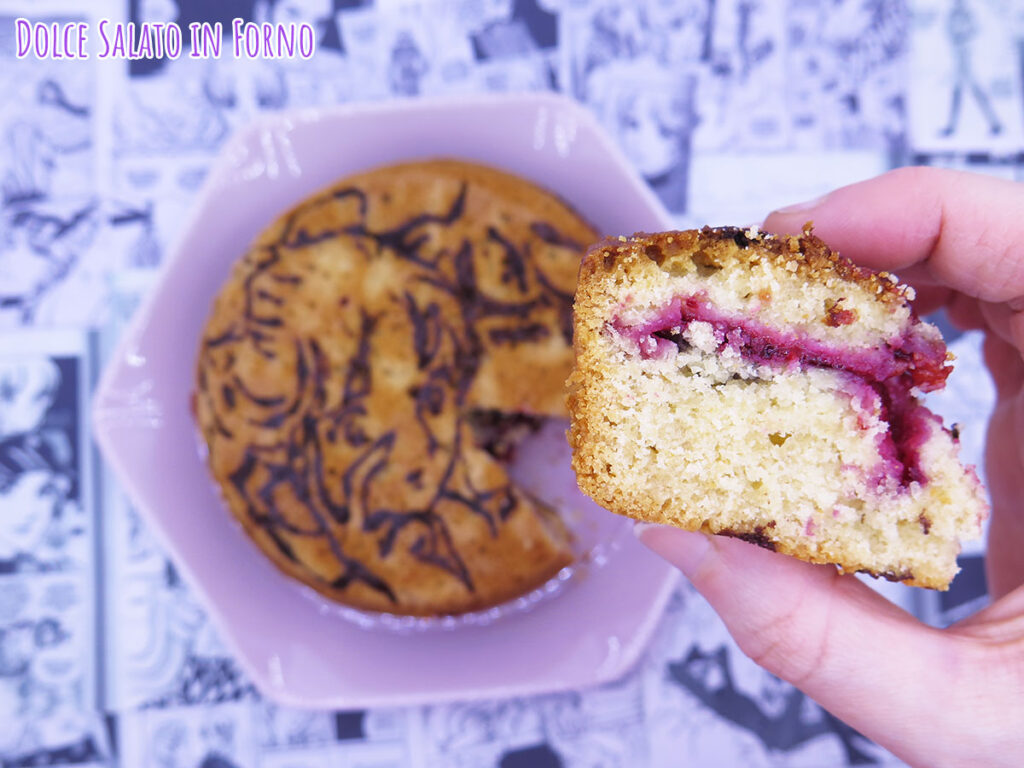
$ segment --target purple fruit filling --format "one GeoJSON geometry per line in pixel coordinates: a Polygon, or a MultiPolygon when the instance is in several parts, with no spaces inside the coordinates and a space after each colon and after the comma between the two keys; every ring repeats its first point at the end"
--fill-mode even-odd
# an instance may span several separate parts
{"type": "Polygon", "coordinates": [[[544,418],[522,413],[505,413],[497,410],[481,409],[468,412],[468,422],[473,431],[477,444],[499,461],[510,462],[515,459],[517,446],[526,437],[539,431],[544,423],[544,418]]]}
{"type": "Polygon", "coordinates": [[[914,482],[924,484],[927,480],[921,466],[921,449],[935,427],[942,428],[942,420],[919,403],[912,390],[933,391],[942,388],[951,369],[947,366],[945,348],[941,340],[925,337],[915,319],[907,332],[879,346],[868,348],[841,347],[794,333],[770,328],[747,317],[732,317],[721,312],[700,296],[678,297],[645,323],[631,326],[616,318],[610,325],[619,335],[635,342],[642,358],[659,358],[689,346],[682,333],[694,321],[709,323],[720,342],[719,349],[732,348],[745,359],[783,369],[796,371],[812,368],[836,370],[846,374],[846,390],[866,411],[877,400],[880,407],[880,418],[890,426],[878,447],[882,462],[872,481],[879,488],[887,478],[897,479],[903,488],[914,482]]]}

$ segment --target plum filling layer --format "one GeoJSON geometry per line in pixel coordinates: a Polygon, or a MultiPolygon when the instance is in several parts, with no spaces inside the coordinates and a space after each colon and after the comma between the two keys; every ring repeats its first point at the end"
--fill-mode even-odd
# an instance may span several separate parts
{"type": "Polygon", "coordinates": [[[912,390],[933,391],[942,388],[949,373],[944,345],[941,340],[928,338],[918,331],[919,325],[915,319],[906,332],[878,346],[869,348],[841,347],[794,333],[770,328],[747,317],[730,316],[720,311],[701,296],[679,297],[640,325],[630,325],[617,318],[609,325],[621,336],[635,343],[642,358],[661,358],[676,350],[685,350],[690,346],[684,335],[689,324],[696,321],[710,324],[719,344],[718,352],[730,347],[745,360],[789,371],[817,368],[843,372],[845,381],[844,389],[867,411],[878,398],[879,418],[889,426],[878,447],[882,462],[874,481],[878,486],[887,478],[896,479],[904,488],[915,482],[923,484],[928,480],[921,466],[921,449],[935,428],[942,428],[942,420],[920,403],[912,390]]]}
{"type": "Polygon", "coordinates": [[[507,413],[490,409],[469,411],[468,420],[474,434],[477,444],[499,461],[510,462],[515,459],[517,446],[524,438],[539,431],[544,423],[544,418],[522,413],[507,413]]]}

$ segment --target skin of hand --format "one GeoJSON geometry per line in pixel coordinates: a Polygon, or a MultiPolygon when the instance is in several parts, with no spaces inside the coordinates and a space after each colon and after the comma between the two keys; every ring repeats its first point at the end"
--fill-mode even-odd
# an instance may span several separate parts
{"type": "Polygon", "coordinates": [[[951,321],[961,328],[985,330],[984,356],[997,389],[997,402],[987,434],[986,467],[992,507],[986,563],[992,604],[943,631],[925,625],[860,582],[830,566],[812,565],[738,540],[638,523],[637,535],[644,544],[681,569],[721,617],[742,650],[765,669],[795,685],[841,719],[913,766],[1024,766],[1024,322],[1024,185],[973,174],[927,168],[904,168],[835,191],[818,200],[778,210],[767,217],[763,230],[796,234],[811,220],[816,235],[859,265],[893,272],[916,289],[915,310],[922,315],[944,306],[951,321]]]}

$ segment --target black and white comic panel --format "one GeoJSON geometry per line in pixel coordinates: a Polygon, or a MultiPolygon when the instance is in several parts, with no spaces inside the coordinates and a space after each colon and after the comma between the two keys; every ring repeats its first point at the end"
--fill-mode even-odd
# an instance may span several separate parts
{"type": "Polygon", "coordinates": [[[96,681],[95,520],[89,444],[85,416],[87,389],[92,367],[87,336],[79,332],[23,330],[5,333],[0,348],[0,757],[3,765],[100,765],[109,752],[97,705],[96,681]]]}
{"type": "Polygon", "coordinates": [[[502,768],[572,768],[590,766],[613,768],[658,764],[651,761],[643,711],[641,676],[636,669],[621,680],[584,691],[574,691],[544,696],[467,703],[425,708],[423,712],[423,739],[420,749],[424,764],[468,768],[476,766],[494,766],[502,768]]]}
{"type": "MultiPolygon", "coordinates": [[[[86,264],[85,253],[93,243],[100,220],[96,175],[94,107],[96,98],[95,69],[86,63],[16,58],[16,17],[0,9],[0,124],[0,327],[35,324],[74,325],[87,323],[97,310],[95,298],[99,281],[96,265],[86,264]]],[[[67,22],[82,19],[63,17],[47,21],[67,22]]]]}
{"type": "Polygon", "coordinates": [[[105,581],[112,586],[106,592],[106,708],[121,711],[134,708],[202,707],[253,698],[257,693],[223,643],[208,614],[123,492],[111,481],[105,489],[105,581]]]}
{"type": "Polygon", "coordinates": [[[741,652],[709,605],[690,587],[683,587],[672,600],[645,663],[644,682],[645,721],[650,735],[652,765],[676,765],[683,754],[691,765],[795,766],[898,765],[903,764],[816,704],[797,689],[766,672],[741,652]]]}
{"type": "Polygon", "coordinates": [[[406,712],[385,710],[332,713],[284,708],[260,702],[239,702],[198,708],[169,708],[136,710],[122,715],[116,723],[121,765],[143,768],[331,768],[338,766],[357,768],[401,768],[412,765],[439,765],[451,763],[416,762],[419,751],[412,746],[409,735],[416,732],[406,712]]]}
{"type": "Polygon", "coordinates": [[[982,0],[922,0],[913,4],[914,16],[912,39],[910,106],[911,143],[914,151],[935,153],[978,151],[1003,155],[1024,150],[1024,105],[1022,76],[1024,60],[1024,7],[1019,3],[982,0]]]}

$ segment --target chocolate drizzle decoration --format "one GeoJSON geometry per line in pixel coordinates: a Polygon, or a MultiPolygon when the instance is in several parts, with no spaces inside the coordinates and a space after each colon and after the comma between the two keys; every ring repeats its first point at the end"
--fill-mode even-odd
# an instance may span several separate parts
{"type": "Polygon", "coordinates": [[[529,237],[518,239],[490,224],[472,236],[451,237],[474,226],[464,220],[473,189],[463,181],[439,210],[419,212],[393,226],[379,227],[377,211],[389,198],[349,185],[317,196],[290,213],[272,235],[263,237],[243,260],[237,309],[226,324],[209,328],[200,352],[197,397],[208,417],[203,427],[212,460],[237,455],[225,483],[243,503],[248,520],[304,578],[336,590],[361,585],[397,604],[398,596],[379,565],[400,548],[420,562],[445,572],[472,593],[476,587],[444,511],[460,509],[483,521],[493,537],[516,511],[519,497],[508,481],[482,488],[467,462],[470,451],[490,451],[494,458],[507,460],[517,435],[534,426],[534,416],[488,414],[486,439],[481,438],[481,411],[468,397],[489,350],[543,342],[552,332],[536,313],[546,310],[567,342],[571,339],[571,294],[543,271],[534,251],[569,248],[573,261],[582,256],[582,245],[547,222],[528,223],[529,237]],[[383,259],[396,266],[387,306],[359,301],[359,288],[332,300],[338,333],[346,336],[346,359],[301,320],[305,293],[316,285],[313,253],[335,239],[344,239],[352,256],[369,270],[383,259]],[[395,374],[376,360],[381,349],[415,374],[415,382],[382,406],[374,402],[374,394],[390,386],[395,374]],[[312,570],[301,553],[326,551],[335,565],[331,574],[312,570]],[[422,465],[409,465],[409,449],[399,439],[422,441],[422,465]],[[476,268],[481,257],[501,266],[483,279],[476,268]],[[361,554],[357,541],[370,541],[379,561],[361,554]],[[247,444],[239,446],[234,436],[244,425],[247,444]],[[497,292],[487,281],[496,275],[504,289],[497,292]],[[404,339],[405,353],[396,353],[394,338],[404,339]],[[350,459],[340,463],[330,458],[341,450],[350,459]],[[405,497],[393,490],[400,485],[409,493],[405,497]]]}

